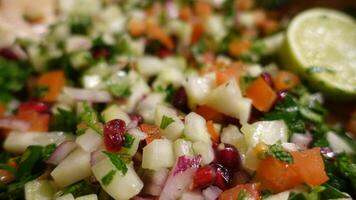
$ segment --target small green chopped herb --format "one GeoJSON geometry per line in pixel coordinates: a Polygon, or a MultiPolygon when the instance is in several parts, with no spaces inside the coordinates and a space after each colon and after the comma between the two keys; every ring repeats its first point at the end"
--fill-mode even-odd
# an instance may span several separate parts
{"type": "Polygon", "coordinates": [[[266,156],[271,156],[283,162],[285,162],[289,164],[292,164],[294,161],[292,155],[288,152],[284,150],[282,146],[280,141],[270,147],[269,148],[266,153],[266,156]]]}
{"type": "Polygon", "coordinates": [[[163,115],[160,126],[161,129],[166,129],[169,125],[175,121],[174,119],[165,115],[163,115]]]}
{"type": "Polygon", "coordinates": [[[236,200],[248,200],[248,196],[246,191],[244,189],[240,190],[240,192],[238,194],[238,196],[236,200]]]}
{"type": "Polygon", "coordinates": [[[127,97],[131,95],[131,92],[130,85],[126,84],[114,84],[109,86],[109,90],[112,95],[116,97],[127,97]]]}
{"type": "Polygon", "coordinates": [[[60,108],[58,108],[58,112],[55,112],[52,118],[49,129],[52,131],[59,131],[70,132],[74,132],[76,128],[78,119],[77,118],[76,114],[74,112],[70,111],[60,108]]]}
{"type": "Polygon", "coordinates": [[[112,163],[116,168],[117,170],[121,171],[124,176],[126,174],[128,169],[125,163],[120,157],[118,154],[107,152],[104,151],[103,153],[108,156],[108,157],[112,163]]]}
{"type": "Polygon", "coordinates": [[[37,98],[41,98],[45,96],[48,92],[48,86],[46,85],[37,85],[34,89],[34,97],[37,98]]]}
{"type": "Polygon", "coordinates": [[[46,146],[42,149],[42,159],[45,160],[49,158],[51,154],[55,151],[56,147],[56,144],[50,144],[46,146]]]}
{"type": "Polygon", "coordinates": [[[88,103],[84,103],[83,105],[84,111],[80,114],[80,118],[81,122],[85,123],[86,125],[94,130],[99,134],[102,134],[103,132],[102,128],[103,127],[99,126],[98,115],[96,111],[91,107],[90,107],[88,103]]]}
{"type": "Polygon", "coordinates": [[[107,173],[104,177],[102,177],[101,181],[104,186],[106,186],[110,184],[113,178],[116,173],[116,170],[111,170],[111,171],[107,173]]]}
{"type": "Polygon", "coordinates": [[[135,137],[128,133],[127,132],[124,136],[124,142],[123,147],[127,148],[131,148],[132,145],[135,139],[135,137]]]}

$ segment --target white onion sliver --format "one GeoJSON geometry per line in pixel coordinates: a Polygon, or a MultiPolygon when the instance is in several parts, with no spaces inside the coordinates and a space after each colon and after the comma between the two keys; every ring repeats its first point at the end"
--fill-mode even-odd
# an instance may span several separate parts
{"type": "Polygon", "coordinates": [[[101,90],[83,89],[69,87],[65,87],[63,90],[66,95],[67,93],[67,95],[75,100],[86,101],[97,103],[104,103],[112,101],[113,98],[109,92],[101,90]]]}
{"type": "Polygon", "coordinates": [[[202,191],[203,195],[204,196],[206,200],[214,200],[218,198],[218,197],[222,192],[223,191],[219,188],[215,186],[211,186],[207,188],[202,191]]]}
{"type": "Polygon", "coordinates": [[[26,121],[9,117],[5,117],[0,119],[0,128],[10,129],[18,131],[26,131],[30,128],[30,124],[26,121]]]}
{"type": "Polygon", "coordinates": [[[296,144],[299,148],[303,150],[303,149],[307,149],[312,140],[312,136],[311,135],[307,133],[307,134],[294,133],[292,136],[291,141],[292,142],[296,144]]]}
{"type": "Polygon", "coordinates": [[[52,164],[57,165],[62,161],[64,160],[67,155],[75,149],[77,145],[76,144],[74,141],[64,141],[64,142],[60,144],[52,154],[47,160],[46,162],[52,164]]]}

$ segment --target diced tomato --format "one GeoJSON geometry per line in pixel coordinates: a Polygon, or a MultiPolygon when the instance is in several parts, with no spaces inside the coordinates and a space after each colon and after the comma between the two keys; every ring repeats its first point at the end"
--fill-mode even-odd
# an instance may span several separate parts
{"type": "Polygon", "coordinates": [[[279,71],[276,76],[275,76],[273,81],[274,83],[275,89],[278,91],[290,90],[291,89],[298,85],[300,82],[300,80],[298,76],[290,72],[281,70],[283,71],[279,71]]]}
{"type": "Polygon", "coordinates": [[[251,42],[249,40],[245,40],[236,39],[232,40],[228,46],[228,51],[231,56],[233,56],[237,57],[244,53],[247,53],[249,50],[251,46],[251,42]]]}
{"type": "Polygon", "coordinates": [[[245,192],[248,198],[248,199],[259,200],[261,199],[259,192],[259,185],[257,184],[240,184],[242,185],[238,185],[228,190],[227,190],[220,194],[219,199],[220,200],[237,200],[239,196],[239,193],[243,191],[244,192],[245,192]]]}
{"type": "Polygon", "coordinates": [[[147,144],[148,144],[154,140],[156,139],[160,139],[161,137],[159,130],[159,128],[157,126],[148,124],[142,124],[138,127],[140,127],[141,131],[145,132],[147,134],[147,138],[145,139],[146,143],[147,144]]]}
{"type": "Polygon", "coordinates": [[[200,20],[196,20],[191,23],[192,25],[191,43],[192,44],[196,43],[202,36],[204,32],[204,26],[200,20]]]}
{"type": "Polygon", "coordinates": [[[18,111],[16,117],[19,119],[24,120],[30,123],[30,131],[47,132],[49,124],[50,116],[49,114],[43,114],[33,110],[28,110],[26,111],[18,111]]]}
{"type": "Polygon", "coordinates": [[[214,142],[219,142],[219,134],[216,132],[213,121],[209,120],[210,121],[207,121],[206,125],[211,138],[214,142]]]}
{"type": "Polygon", "coordinates": [[[203,117],[207,120],[217,121],[221,121],[223,116],[221,113],[210,107],[206,105],[200,105],[202,106],[198,106],[194,112],[195,112],[203,117]]]}
{"type": "Polygon", "coordinates": [[[295,168],[288,164],[278,160],[272,157],[268,157],[267,159],[261,161],[257,170],[257,176],[260,181],[261,181],[262,185],[268,189],[273,191],[274,192],[280,192],[294,187],[302,183],[303,181],[299,174],[296,172],[295,168]]]}
{"type": "Polygon", "coordinates": [[[57,100],[57,98],[65,84],[66,80],[65,81],[65,76],[63,71],[57,70],[59,71],[52,71],[44,73],[38,78],[37,83],[38,86],[45,86],[49,89],[48,90],[44,96],[39,100],[41,100],[49,102],[53,102],[57,100]]]}
{"type": "Polygon", "coordinates": [[[129,21],[128,25],[127,29],[128,27],[128,32],[129,32],[131,36],[136,37],[142,36],[145,32],[145,23],[142,21],[137,20],[133,19],[129,21]]]}
{"type": "Polygon", "coordinates": [[[252,102],[256,109],[263,112],[270,110],[274,103],[277,98],[276,92],[266,83],[262,77],[258,77],[246,90],[246,96],[252,100],[252,102]]]}
{"type": "Polygon", "coordinates": [[[312,148],[314,149],[310,149],[298,152],[299,151],[291,152],[291,153],[293,157],[294,161],[293,167],[304,181],[306,183],[313,186],[319,185],[324,183],[329,179],[327,175],[326,174],[323,160],[320,152],[320,148],[312,148]]]}

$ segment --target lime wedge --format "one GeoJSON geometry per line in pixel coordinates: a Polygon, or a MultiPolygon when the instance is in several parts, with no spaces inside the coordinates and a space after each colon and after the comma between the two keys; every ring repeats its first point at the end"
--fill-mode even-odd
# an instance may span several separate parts
{"type": "Polygon", "coordinates": [[[313,88],[322,92],[327,96],[333,99],[338,100],[352,99],[356,98],[356,21],[344,13],[329,9],[317,8],[302,12],[293,19],[288,27],[285,39],[280,52],[280,56],[283,66],[298,73],[308,80],[313,88]]]}

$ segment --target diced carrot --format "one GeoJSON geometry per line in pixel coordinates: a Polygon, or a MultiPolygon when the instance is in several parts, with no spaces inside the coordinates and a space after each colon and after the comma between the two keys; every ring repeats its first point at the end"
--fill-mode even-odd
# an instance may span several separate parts
{"type": "Polygon", "coordinates": [[[44,86],[48,87],[48,91],[47,92],[40,100],[46,101],[49,102],[53,102],[57,100],[57,98],[65,84],[66,80],[65,81],[65,76],[63,71],[57,70],[59,71],[53,71],[47,72],[43,74],[38,78],[37,83],[38,86],[44,86]]]}
{"type": "Polygon", "coordinates": [[[202,36],[204,32],[204,26],[200,20],[196,20],[191,23],[192,25],[191,43],[192,44],[196,43],[202,36]]]}
{"type": "Polygon", "coordinates": [[[226,190],[220,194],[219,199],[220,200],[237,200],[241,191],[243,191],[246,193],[247,197],[246,199],[260,200],[261,198],[259,192],[259,184],[240,184],[228,190],[226,190]]]}
{"type": "Polygon", "coordinates": [[[185,6],[181,8],[179,12],[179,18],[183,20],[184,21],[190,21],[192,19],[193,15],[191,8],[189,6],[185,6]]]}
{"type": "Polygon", "coordinates": [[[248,40],[235,39],[231,41],[228,46],[228,51],[231,56],[233,56],[237,57],[243,54],[248,52],[251,46],[251,42],[248,40]]]}
{"type": "Polygon", "coordinates": [[[206,120],[219,121],[222,119],[223,115],[219,112],[212,108],[206,105],[201,105],[196,108],[195,112],[205,118],[206,120]]]}
{"type": "Polygon", "coordinates": [[[136,37],[142,36],[145,32],[145,23],[143,21],[135,20],[137,19],[133,19],[129,21],[128,25],[127,29],[128,27],[128,32],[129,32],[131,36],[136,37]]]}
{"type": "Polygon", "coordinates": [[[160,139],[161,137],[161,135],[159,133],[159,128],[157,126],[148,124],[142,124],[138,127],[140,127],[141,131],[145,132],[147,134],[147,138],[145,139],[146,143],[147,144],[148,144],[154,140],[156,139],[160,139]]]}
{"type": "Polygon", "coordinates": [[[292,166],[285,163],[274,158],[270,156],[266,159],[261,161],[257,170],[257,177],[261,182],[263,187],[264,187],[275,192],[280,192],[294,187],[302,183],[302,179],[292,166]]]}
{"type": "Polygon", "coordinates": [[[262,77],[260,77],[253,81],[252,83],[246,90],[246,96],[251,99],[254,106],[260,111],[265,112],[269,110],[273,105],[277,97],[277,96],[274,90],[266,83],[262,77]]]}
{"type": "Polygon", "coordinates": [[[167,35],[164,31],[158,24],[151,20],[147,20],[146,22],[147,36],[153,39],[159,40],[164,46],[170,50],[171,50],[174,48],[174,44],[172,40],[169,35],[167,35]]]}
{"type": "Polygon", "coordinates": [[[274,82],[275,89],[278,91],[289,90],[293,88],[299,84],[300,82],[300,80],[298,76],[288,71],[280,70],[274,78],[273,82],[274,82]]]}
{"type": "Polygon", "coordinates": [[[195,2],[194,6],[194,10],[197,16],[203,17],[207,17],[211,15],[212,11],[212,7],[210,3],[206,1],[199,0],[195,2]]]}
{"type": "Polygon", "coordinates": [[[239,83],[241,72],[243,69],[241,63],[233,63],[231,66],[223,70],[216,71],[215,75],[216,77],[216,84],[219,85],[220,85],[228,81],[233,78],[235,78],[237,84],[239,84],[239,83]]]}
{"type": "Polygon", "coordinates": [[[31,125],[29,130],[31,131],[46,132],[48,131],[49,122],[50,118],[49,114],[42,114],[37,112],[33,110],[27,110],[29,111],[18,112],[16,116],[18,118],[26,121],[30,123],[30,125],[31,125]]]}
{"type": "Polygon", "coordinates": [[[313,186],[319,185],[324,183],[329,179],[327,175],[326,174],[323,160],[320,152],[320,148],[312,148],[314,149],[310,149],[298,152],[299,151],[291,152],[291,153],[293,157],[294,161],[293,167],[304,181],[306,183],[313,186]]]}
{"type": "Polygon", "coordinates": [[[214,125],[213,121],[209,120],[210,121],[207,121],[206,125],[211,138],[214,142],[219,142],[219,134],[217,133],[215,128],[214,125]]]}

